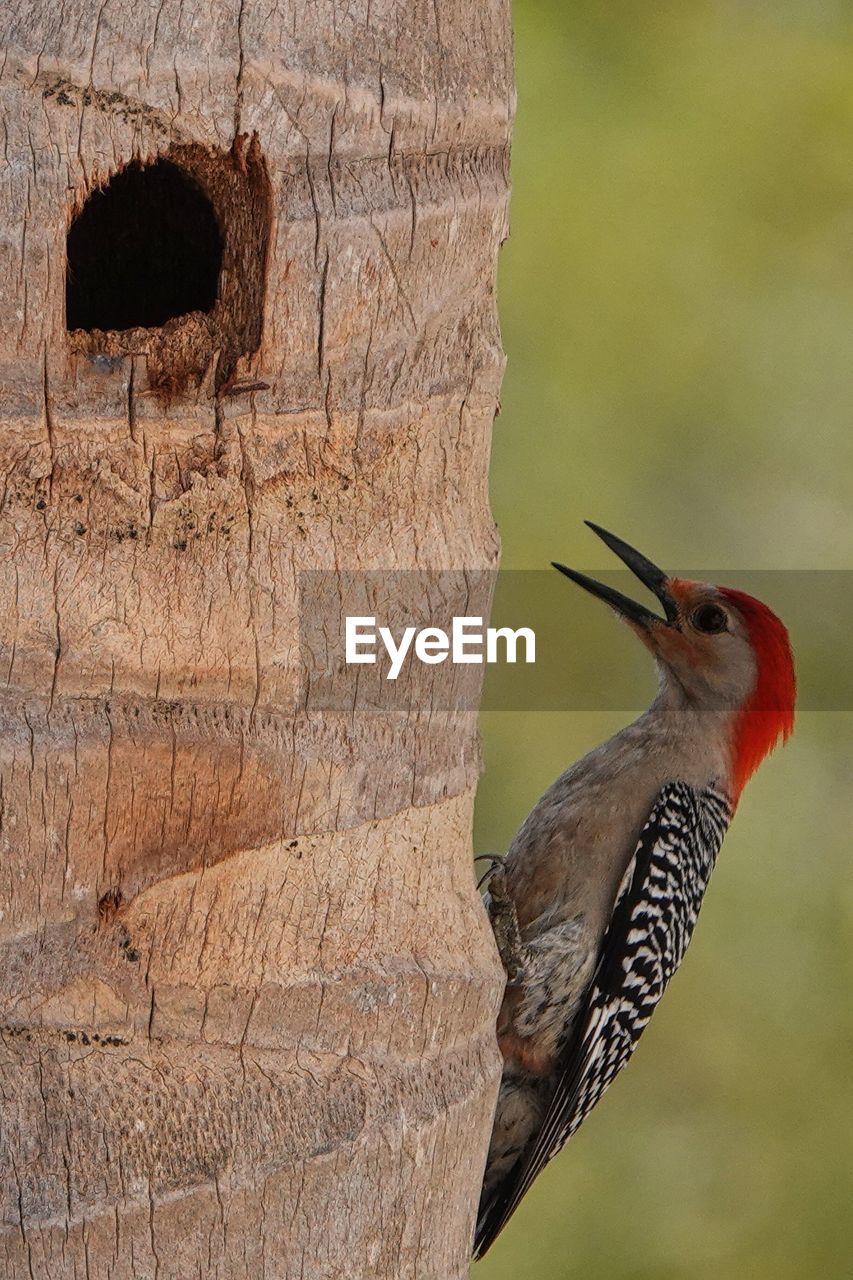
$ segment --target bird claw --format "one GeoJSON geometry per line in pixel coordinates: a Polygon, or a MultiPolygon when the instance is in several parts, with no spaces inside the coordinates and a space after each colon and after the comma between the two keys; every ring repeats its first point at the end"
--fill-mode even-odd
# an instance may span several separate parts
{"type": "Polygon", "coordinates": [[[481,889],[484,883],[488,881],[490,886],[492,879],[498,870],[502,868],[506,854],[489,853],[478,855],[474,858],[474,863],[482,861],[488,861],[490,865],[477,882],[477,890],[481,889]]]}
{"type": "Polygon", "coordinates": [[[491,869],[488,890],[493,904],[499,905],[502,910],[505,904],[512,905],[508,890],[506,873],[503,865],[499,864],[491,869]]]}

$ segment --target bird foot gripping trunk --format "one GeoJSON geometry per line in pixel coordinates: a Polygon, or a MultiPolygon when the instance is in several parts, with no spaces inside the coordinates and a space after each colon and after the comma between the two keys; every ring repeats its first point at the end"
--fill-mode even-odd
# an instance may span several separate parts
{"type": "Polygon", "coordinates": [[[501,978],[470,874],[470,810],[478,763],[473,710],[372,715],[341,674],[341,696],[318,708],[300,644],[300,618],[315,608],[311,570],[493,568],[498,550],[485,492],[489,434],[502,368],[494,295],[495,254],[506,228],[508,130],[513,99],[506,5],[366,3],[352,5],[128,4],[82,5],[72,23],[46,3],[11,11],[0,90],[8,129],[2,208],[5,286],[0,363],[0,719],[0,1278],[7,1280],[347,1277],[462,1277],[498,1075],[493,1029],[501,978]],[[186,209],[212,209],[201,257],[180,281],[186,209]],[[75,242],[66,330],[66,234],[98,190],[105,201],[75,242]],[[103,279],[121,259],[134,283],[103,279]]]}
{"type": "Polygon", "coordinates": [[[508,981],[510,985],[522,977],[524,969],[525,954],[520,932],[516,908],[507,890],[505,874],[499,865],[490,874],[488,884],[488,909],[495,940],[508,981]]]}

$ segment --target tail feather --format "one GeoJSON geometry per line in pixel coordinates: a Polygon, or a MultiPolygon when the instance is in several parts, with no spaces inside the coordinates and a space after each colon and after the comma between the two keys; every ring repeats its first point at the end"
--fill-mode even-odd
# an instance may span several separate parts
{"type": "Polygon", "coordinates": [[[479,1207],[472,1254],[473,1260],[479,1260],[485,1255],[504,1225],[506,1220],[504,1213],[508,1197],[500,1195],[500,1187],[489,1197],[482,1196],[479,1207]]]}
{"type": "Polygon", "coordinates": [[[504,1077],[499,1094],[492,1137],[478,1213],[473,1250],[474,1258],[482,1257],[507,1221],[515,1205],[515,1191],[525,1163],[525,1157],[542,1123],[552,1086],[550,1080],[508,1072],[504,1077]]]}

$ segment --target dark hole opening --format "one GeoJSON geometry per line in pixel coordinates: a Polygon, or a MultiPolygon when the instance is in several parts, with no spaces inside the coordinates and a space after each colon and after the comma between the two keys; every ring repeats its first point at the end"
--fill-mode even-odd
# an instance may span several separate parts
{"type": "Polygon", "coordinates": [[[197,182],[175,164],[162,159],[148,166],[133,164],[114,176],[106,187],[93,193],[69,229],[67,240],[66,318],[68,330],[121,330],[139,327],[161,327],[167,320],[193,311],[210,312],[216,300],[222,256],[222,239],[211,202],[197,182]]]}

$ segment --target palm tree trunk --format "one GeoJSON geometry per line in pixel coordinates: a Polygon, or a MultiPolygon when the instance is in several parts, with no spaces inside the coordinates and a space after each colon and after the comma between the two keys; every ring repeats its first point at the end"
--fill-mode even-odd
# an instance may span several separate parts
{"type": "Polygon", "coordinates": [[[375,0],[267,5],[255,0],[100,0],[70,8],[39,0],[8,9],[0,97],[6,123],[0,302],[0,717],[0,1275],[5,1280],[132,1280],[462,1277],[499,1072],[493,1029],[501,977],[470,875],[470,815],[479,757],[472,705],[373,712],[349,669],[331,672],[317,701],[304,636],[329,579],[305,571],[492,569],[498,553],[486,488],[489,438],[503,364],[495,313],[495,255],[506,228],[508,134],[512,108],[509,20],[505,0],[375,0]]]}

